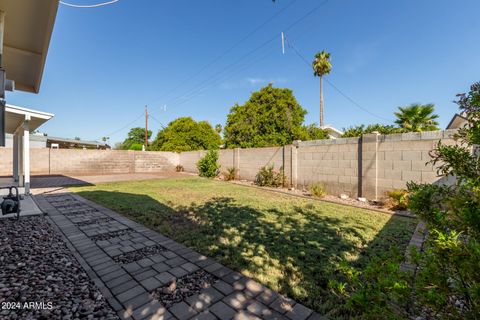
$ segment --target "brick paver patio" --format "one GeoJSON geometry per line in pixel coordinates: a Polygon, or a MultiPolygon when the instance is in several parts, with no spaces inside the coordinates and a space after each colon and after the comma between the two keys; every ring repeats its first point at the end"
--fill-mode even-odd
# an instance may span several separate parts
{"type": "Polygon", "coordinates": [[[311,319],[326,319],[302,305],[293,301],[197,252],[112,211],[72,193],[57,193],[36,195],[37,203],[64,235],[68,245],[90,277],[94,281],[110,304],[122,319],[311,319]],[[159,297],[169,297],[173,279],[183,294],[161,302],[159,297]],[[195,284],[196,279],[202,279],[202,285],[195,284]],[[182,284],[189,288],[183,292],[182,284]]]}

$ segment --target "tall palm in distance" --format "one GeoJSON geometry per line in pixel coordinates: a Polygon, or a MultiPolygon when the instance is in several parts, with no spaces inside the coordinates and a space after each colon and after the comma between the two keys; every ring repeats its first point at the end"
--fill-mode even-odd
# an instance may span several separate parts
{"type": "Polygon", "coordinates": [[[434,104],[411,104],[410,106],[402,107],[398,107],[399,111],[394,113],[397,119],[395,122],[401,128],[408,132],[412,132],[433,131],[439,130],[438,124],[439,124],[436,120],[439,116],[434,113],[434,104]]]}
{"type": "Polygon", "coordinates": [[[330,61],[330,53],[325,51],[321,51],[316,54],[312,66],[314,71],[314,75],[320,77],[320,127],[323,128],[324,126],[324,108],[323,87],[323,76],[330,73],[331,69],[332,69],[332,65],[330,61]]]}

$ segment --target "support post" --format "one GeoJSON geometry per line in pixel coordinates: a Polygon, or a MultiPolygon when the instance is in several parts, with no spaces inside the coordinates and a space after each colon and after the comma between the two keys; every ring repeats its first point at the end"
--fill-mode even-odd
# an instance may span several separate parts
{"type": "Polygon", "coordinates": [[[297,189],[298,185],[298,150],[300,141],[299,140],[295,141],[294,140],[291,150],[291,186],[295,189],[297,189]]]}
{"type": "Polygon", "coordinates": [[[5,133],[6,129],[5,118],[5,107],[6,103],[5,98],[5,90],[6,78],[5,71],[2,67],[3,47],[4,33],[4,29],[5,15],[4,11],[0,11],[0,147],[5,147],[5,133]]]}
{"type": "Polygon", "coordinates": [[[240,148],[236,148],[232,151],[234,152],[233,166],[236,170],[236,177],[234,178],[239,179],[240,177],[240,148]]]}
{"type": "Polygon", "coordinates": [[[13,178],[15,182],[19,182],[19,135],[17,131],[16,131],[13,136],[13,178]]]}
{"type": "Polygon", "coordinates": [[[29,154],[30,149],[29,138],[30,134],[29,125],[30,119],[30,115],[26,115],[25,120],[23,126],[23,156],[24,178],[24,182],[25,194],[29,194],[30,192],[30,152],[29,154]]]}
{"type": "Polygon", "coordinates": [[[376,134],[375,135],[375,201],[379,200],[378,199],[378,157],[379,139],[380,133],[376,131],[372,133],[376,134]]]}

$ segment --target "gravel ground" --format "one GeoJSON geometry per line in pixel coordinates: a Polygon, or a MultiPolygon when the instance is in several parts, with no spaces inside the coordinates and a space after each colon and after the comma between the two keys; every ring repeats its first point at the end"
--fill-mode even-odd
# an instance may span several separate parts
{"type": "Polygon", "coordinates": [[[21,217],[19,221],[12,219],[0,219],[0,319],[118,319],[117,315],[88,277],[55,229],[48,222],[45,217],[38,216],[21,217]]]}
{"type": "Polygon", "coordinates": [[[193,295],[198,294],[201,290],[209,287],[219,280],[213,274],[200,270],[184,276],[163,287],[157,289],[153,292],[153,296],[161,302],[165,307],[169,308],[174,304],[180,302],[193,295]]]}

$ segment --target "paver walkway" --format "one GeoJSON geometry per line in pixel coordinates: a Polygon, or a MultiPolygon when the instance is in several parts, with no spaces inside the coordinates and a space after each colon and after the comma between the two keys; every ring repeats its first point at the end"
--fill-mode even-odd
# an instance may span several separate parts
{"type": "Polygon", "coordinates": [[[83,267],[111,305],[122,319],[288,319],[326,319],[302,305],[273,291],[229,268],[127,218],[75,194],[59,192],[35,196],[37,203],[64,235],[68,244],[83,267]]]}

